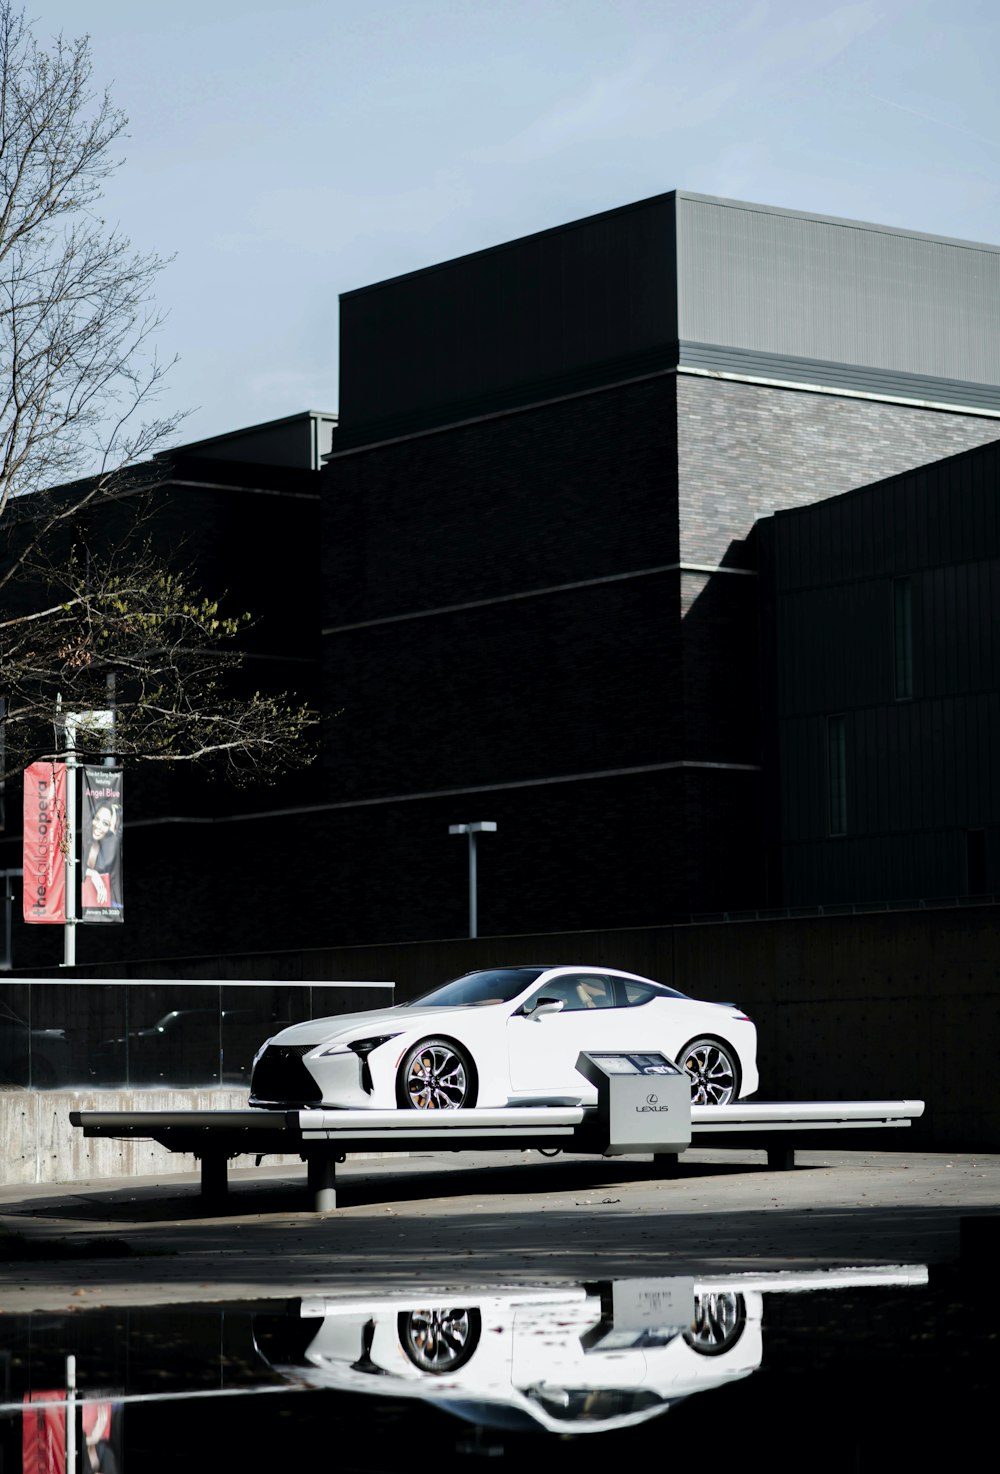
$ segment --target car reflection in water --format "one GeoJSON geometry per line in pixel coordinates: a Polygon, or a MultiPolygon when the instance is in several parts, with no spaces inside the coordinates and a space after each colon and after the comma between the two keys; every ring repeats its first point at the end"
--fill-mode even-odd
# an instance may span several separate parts
{"type": "Polygon", "coordinates": [[[204,1302],[18,1312],[21,1285],[0,1296],[0,1470],[24,1470],[28,1418],[59,1436],[67,1429],[69,1367],[72,1356],[78,1451],[109,1411],[117,1468],[155,1474],[184,1465],[241,1469],[295,1465],[325,1466],[343,1448],[352,1470],[400,1469],[400,1448],[428,1452],[457,1470],[489,1454],[543,1461],[552,1474],[604,1469],[609,1452],[653,1469],[663,1457],[663,1432],[717,1464],[744,1427],[788,1433],[791,1463],[767,1444],[772,1467],[829,1470],[938,1466],[927,1457],[928,1437],[939,1434],[948,1458],[959,1427],[965,1447],[989,1446],[995,1377],[995,1320],[983,1312],[983,1282],[951,1273],[934,1288],[925,1265],[572,1284],[562,1287],[484,1287],[274,1300],[204,1302]],[[762,1322],[774,1332],[762,1356],[762,1322]],[[719,1388],[719,1401],[690,1397],[719,1388]]]}
{"type": "Polygon", "coordinates": [[[520,1289],[423,1298],[386,1296],[348,1300],[318,1297],[302,1299],[297,1316],[256,1315],[252,1329],[256,1348],[272,1368],[298,1386],[423,1399],[481,1428],[577,1434],[626,1428],[656,1417],[683,1398],[749,1376],[761,1365],[763,1292],[831,1288],[846,1285],[926,1284],[925,1266],[886,1270],[745,1276],[708,1281],[683,1278],[625,1281],[551,1289],[520,1289]]]}

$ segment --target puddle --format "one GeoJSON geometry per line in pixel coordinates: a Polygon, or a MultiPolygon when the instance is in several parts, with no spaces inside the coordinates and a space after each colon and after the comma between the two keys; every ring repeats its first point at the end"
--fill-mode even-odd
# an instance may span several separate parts
{"type": "Polygon", "coordinates": [[[339,1471],[478,1466],[483,1459],[520,1458],[551,1470],[605,1468],[610,1460],[674,1461],[725,1471],[748,1462],[774,1469],[883,1469],[906,1456],[914,1469],[927,1468],[932,1447],[971,1449],[989,1428],[998,1370],[997,1294],[991,1282],[955,1267],[911,1265],[871,1269],[607,1280],[560,1286],[401,1290],[226,1303],[0,1316],[0,1469],[5,1474],[142,1474],[178,1466],[232,1470],[313,1466],[339,1471]]]}

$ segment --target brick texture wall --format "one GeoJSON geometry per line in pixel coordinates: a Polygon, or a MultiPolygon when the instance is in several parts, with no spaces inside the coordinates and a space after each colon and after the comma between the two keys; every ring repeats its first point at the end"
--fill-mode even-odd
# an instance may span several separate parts
{"type": "Polygon", "coordinates": [[[324,487],[325,625],[331,626],[496,597],[673,562],[677,560],[676,475],[676,424],[673,377],[665,377],[424,435],[344,456],[327,466],[324,487]]]}
{"type": "MultiPolygon", "coordinates": [[[[684,563],[756,569],[755,519],[779,509],[810,504],[895,473],[1000,438],[1000,420],[680,374],[677,382],[679,548],[684,563]]],[[[688,760],[751,765],[761,761],[756,578],[737,574],[684,571],[681,588],[681,661],[684,729],[681,742],[688,760]]],[[[703,814],[703,837],[693,830],[691,843],[709,845],[708,835],[725,835],[729,786],[742,780],[734,776],[726,786],[717,785],[718,809],[703,814]]],[[[763,877],[763,851],[752,863],[756,874],[763,877]]],[[[756,775],[747,774],[742,781],[756,789],[756,775]]],[[[720,907],[734,906],[719,889],[720,907]]],[[[766,904],[761,878],[758,904],[766,904]]]]}
{"type": "Polygon", "coordinates": [[[747,566],[740,544],[750,536],[755,518],[783,508],[807,504],[1000,438],[1000,419],[679,374],[677,386],[680,551],[681,561],[717,565],[726,561],[747,566]]]}

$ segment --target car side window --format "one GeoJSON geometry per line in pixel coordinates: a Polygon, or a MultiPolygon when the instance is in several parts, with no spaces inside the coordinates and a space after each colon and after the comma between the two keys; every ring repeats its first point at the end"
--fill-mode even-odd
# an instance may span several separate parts
{"type": "Polygon", "coordinates": [[[610,979],[600,974],[567,974],[551,980],[541,985],[536,996],[563,1000],[565,1006],[563,1012],[586,1009],[614,1007],[615,1001],[610,979]]]}
{"type": "Polygon", "coordinates": [[[619,979],[619,984],[623,986],[625,1001],[625,1006],[632,1007],[641,1005],[658,996],[665,996],[661,992],[645,984],[625,979],[619,979]]]}

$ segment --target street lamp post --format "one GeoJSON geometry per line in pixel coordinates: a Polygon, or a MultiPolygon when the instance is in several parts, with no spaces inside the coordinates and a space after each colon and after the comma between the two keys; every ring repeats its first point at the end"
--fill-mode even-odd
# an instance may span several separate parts
{"type": "Polygon", "coordinates": [[[4,882],[4,918],[3,933],[4,941],[2,954],[0,954],[0,971],[10,971],[12,967],[12,908],[15,897],[11,881],[17,877],[23,877],[23,868],[0,869],[0,877],[4,882]]]}
{"type": "Polygon", "coordinates": [[[488,820],[464,824],[450,825],[448,833],[453,834],[466,834],[468,838],[469,910],[469,936],[474,939],[477,935],[477,875],[476,846],[478,834],[482,832],[496,832],[497,824],[488,820]]]}

